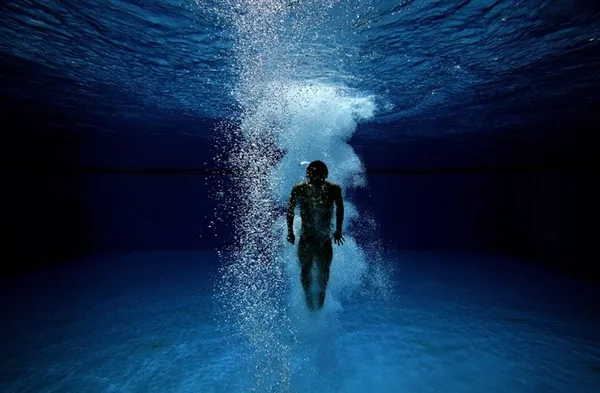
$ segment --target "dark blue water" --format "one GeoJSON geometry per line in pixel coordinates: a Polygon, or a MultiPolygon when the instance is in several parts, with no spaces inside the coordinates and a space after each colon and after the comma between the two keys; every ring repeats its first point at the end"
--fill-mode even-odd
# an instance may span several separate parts
{"type": "MultiPolygon", "coordinates": [[[[362,138],[388,141],[408,136],[491,131],[513,126],[533,124],[577,112],[597,99],[600,30],[599,7],[595,1],[509,1],[409,1],[337,2],[316,34],[296,38],[298,45],[284,56],[305,57],[304,75],[336,81],[376,96],[380,107],[374,122],[394,127],[378,127],[376,134],[365,129],[362,138]]],[[[241,109],[232,94],[238,80],[231,52],[235,38],[230,24],[218,16],[230,3],[210,0],[142,1],[120,1],[102,2],[87,0],[78,2],[7,0],[0,11],[0,49],[4,66],[13,69],[19,78],[3,78],[2,89],[17,97],[48,103],[77,116],[84,108],[90,119],[104,118],[101,127],[113,129],[124,123],[141,128],[158,122],[196,118],[227,118],[241,109]]],[[[304,1],[297,5],[298,12],[316,2],[304,1]]]]}
{"type": "Polygon", "coordinates": [[[593,223],[593,184],[582,166],[598,156],[594,130],[600,82],[600,8],[594,1],[356,1],[316,0],[48,1],[7,0],[0,7],[0,109],[9,126],[2,151],[8,171],[8,238],[10,267],[46,265],[79,253],[88,256],[2,281],[0,390],[10,392],[516,392],[595,392],[600,384],[598,341],[598,287],[495,254],[541,255],[567,270],[588,265],[595,250],[585,223],[593,223]],[[327,301],[323,312],[309,314],[303,304],[295,248],[286,244],[283,212],[291,185],[303,179],[305,164],[319,158],[330,165],[330,179],[341,185],[346,196],[345,245],[335,250],[327,301]],[[464,250],[468,252],[396,253],[393,249],[464,250]]]}

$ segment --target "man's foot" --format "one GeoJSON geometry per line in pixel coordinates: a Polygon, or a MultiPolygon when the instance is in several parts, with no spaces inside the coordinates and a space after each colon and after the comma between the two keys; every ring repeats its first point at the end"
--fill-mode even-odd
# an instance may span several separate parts
{"type": "Polygon", "coordinates": [[[315,306],[312,295],[310,292],[311,291],[305,291],[305,297],[307,306],[309,310],[313,311],[315,310],[315,306]]]}
{"type": "Polygon", "coordinates": [[[326,295],[325,291],[323,291],[319,293],[319,297],[317,307],[317,309],[319,309],[323,308],[325,300],[325,295],[326,295]]]}

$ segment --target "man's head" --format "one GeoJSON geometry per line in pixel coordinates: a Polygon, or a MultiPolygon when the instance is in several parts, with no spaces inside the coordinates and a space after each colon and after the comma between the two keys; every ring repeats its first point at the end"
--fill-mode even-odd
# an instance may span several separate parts
{"type": "Polygon", "coordinates": [[[318,160],[310,163],[307,168],[306,173],[309,183],[316,184],[322,184],[328,176],[328,169],[324,162],[318,160]]]}

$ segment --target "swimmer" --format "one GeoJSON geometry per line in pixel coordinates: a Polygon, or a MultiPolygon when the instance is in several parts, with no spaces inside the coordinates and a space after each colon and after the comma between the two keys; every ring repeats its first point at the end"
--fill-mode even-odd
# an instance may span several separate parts
{"type": "Polygon", "coordinates": [[[295,235],[293,229],[294,216],[296,204],[299,206],[302,225],[298,245],[298,257],[301,267],[301,279],[304,290],[307,305],[310,310],[320,310],[324,304],[331,263],[333,256],[331,225],[334,203],[336,210],[336,229],[333,233],[333,240],[338,245],[343,245],[342,227],[344,215],[344,208],[341,187],[325,180],[328,176],[328,167],[321,161],[313,161],[308,166],[306,171],[307,181],[296,184],[292,189],[286,214],[288,233],[287,239],[291,244],[295,244],[295,235]],[[316,304],[310,291],[311,281],[311,271],[314,262],[317,266],[319,290],[316,304]]]}

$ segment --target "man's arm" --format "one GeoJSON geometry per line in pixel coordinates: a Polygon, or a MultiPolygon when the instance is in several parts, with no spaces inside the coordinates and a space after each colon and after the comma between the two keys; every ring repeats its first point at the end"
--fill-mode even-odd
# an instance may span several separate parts
{"type": "Polygon", "coordinates": [[[341,238],[343,224],[344,214],[344,207],[342,194],[342,190],[340,186],[336,186],[335,196],[336,214],[336,231],[341,238]]]}
{"type": "Polygon", "coordinates": [[[342,195],[342,191],[340,186],[336,186],[335,200],[336,208],[336,231],[340,232],[341,233],[342,232],[342,228],[344,216],[344,208],[342,195]]]}
{"type": "Polygon", "coordinates": [[[294,237],[293,229],[294,215],[295,208],[297,199],[297,186],[294,186],[292,189],[289,200],[286,215],[287,224],[288,232],[288,240],[293,243],[295,239],[289,239],[294,237]]]}

